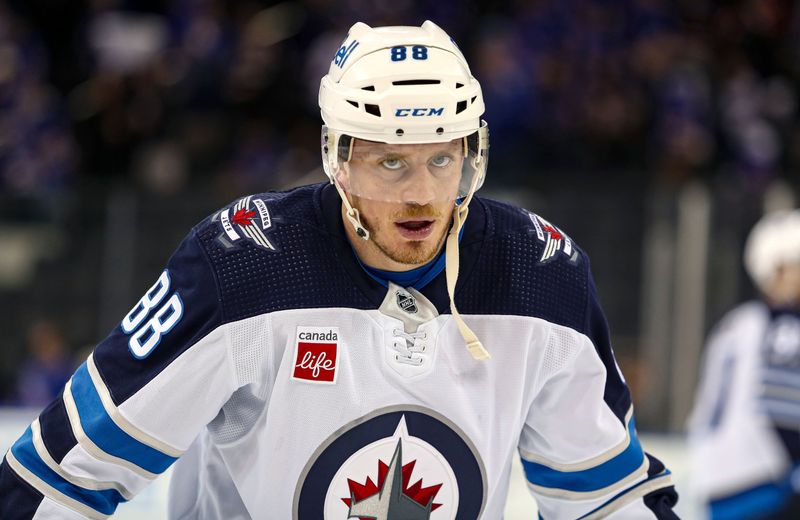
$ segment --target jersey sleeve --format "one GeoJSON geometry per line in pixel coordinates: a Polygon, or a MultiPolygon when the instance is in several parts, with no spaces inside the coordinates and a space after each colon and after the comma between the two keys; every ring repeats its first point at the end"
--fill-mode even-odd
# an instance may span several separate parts
{"type": "Polygon", "coordinates": [[[553,324],[548,338],[544,362],[540,369],[540,387],[535,392],[518,444],[528,487],[538,502],[541,519],[569,518],[613,518],[618,519],[677,518],[671,509],[678,500],[669,472],[660,461],[644,452],[637,435],[630,393],[613,355],[606,321],[597,299],[593,282],[589,275],[586,320],[583,332],[553,324]]]}
{"type": "Polygon", "coordinates": [[[70,378],[61,395],[40,414],[5,455],[0,470],[0,518],[6,520],[68,518],[105,518],[114,513],[118,504],[131,499],[182,455],[205,425],[213,419],[236,388],[214,272],[194,232],[185,239],[155,283],[70,378]]]}
{"type": "Polygon", "coordinates": [[[759,397],[760,404],[772,423],[794,465],[800,464],[800,315],[790,312],[774,312],[762,347],[763,367],[760,374],[761,390],[759,397]]]}

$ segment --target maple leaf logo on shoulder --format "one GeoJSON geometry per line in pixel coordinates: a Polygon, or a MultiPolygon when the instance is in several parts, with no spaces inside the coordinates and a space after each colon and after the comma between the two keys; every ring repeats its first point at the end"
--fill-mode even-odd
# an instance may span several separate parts
{"type": "Polygon", "coordinates": [[[402,460],[402,438],[398,440],[392,459],[389,465],[379,459],[377,484],[368,477],[364,485],[351,479],[347,479],[349,489],[351,494],[350,498],[340,499],[349,507],[348,518],[357,518],[361,520],[387,520],[393,518],[402,518],[406,520],[430,520],[430,513],[443,505],[434,503],[435,496],[441,488],[442,484],[427,487],[423,487],[422,478],[409,487],[416,460],[403,465],[402,460]]]}
{"type": "Polygon", "coordinates": [[[551,225],[547,224],[543,226],[543,230],[548,233],[549,233],[551,238],[554,240],[559,240],[564,237],[563,236],[558,230],[551,225]]]}
{"type": "Polygon", "coordinates": [[[241,226],[247,226],[252,225],[253,219],[256,215],[256,212],[251,210],[249,211],[243,208],[235,212],[231,219],[235,223],[241,226]]]}
{"type": "Polygon", "coordinates": [[[570,238],[564,232],[541,217],[533,213],[528,212],[529,217],[534,226],[535,232],[539,241],[543,243],[542,252],[538,262],[544,264],[555,259],[558,252],[566,256],[573,264],[577,262],[579,255],[570,238]]]}
{"type": "Polygon", "coordinates": [[[276,251],[276,247],[265,234],[272,227],[272,220],[265,201],[259,198],[249,196],[238,200],[233,207],[226,208],[215,215],[214,219],[221,223],[223,232],[216,239],[227,249],[233,249],[237,242],[244,239],[265,250],[276,251]]]}

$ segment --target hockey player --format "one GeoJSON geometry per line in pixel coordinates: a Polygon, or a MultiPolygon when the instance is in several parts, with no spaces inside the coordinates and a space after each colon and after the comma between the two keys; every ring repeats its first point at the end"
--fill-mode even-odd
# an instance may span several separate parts
{"type": "Polygon", "coordinates": [[[796,468],[800,460],[800,210],[767,215],[752,230],[746,244],[744,257],[746,269],[763,296],[761,300],[744,303],[727,314],[710,335],[697,399],[690,421],[690,447],[693,481],[692,488],[706,506],[711,519],[779,519],[800,518],[800,479],[796,468]]]}
{"type": "Polygon", "coordinates": [[[7,453],[0,472],[0,515],[3,519],[104,518],[178,460],[171,482],[171,518],[343,519],[500,519],[504,508],[512,459],[518,450],[542,518],[672,518],[677,497],[665,466],[644,452],[637,438],[629,391],[616,365],[586,256],[561,230],[529,211],[473,196],[483,183],[488,157],[488,133],[480,87],[452,39],[431,21],[419,27],[352,27],[321,82],[322,158],[331,183],[243,197],[194,227],[154,284],[72,377],[62,396],[46,408],[7,453]]]}

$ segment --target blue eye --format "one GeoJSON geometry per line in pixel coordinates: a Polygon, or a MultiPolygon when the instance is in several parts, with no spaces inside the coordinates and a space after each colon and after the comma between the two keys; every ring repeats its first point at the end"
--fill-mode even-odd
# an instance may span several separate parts
{"type": "Polygon", "coordinates": [[[450,164],[452,160],[450,156],[445,155],[441,155],[434,158],[431,162],[434,166],[439,167],[445,167],[450,164]]]}
{"type": "Polygon", "coordinates": [[[382,166],[390,170],[399,170],[402,166],[402,161],[396,158],[391,157],[383,160],[381,163],[382,166]]]}

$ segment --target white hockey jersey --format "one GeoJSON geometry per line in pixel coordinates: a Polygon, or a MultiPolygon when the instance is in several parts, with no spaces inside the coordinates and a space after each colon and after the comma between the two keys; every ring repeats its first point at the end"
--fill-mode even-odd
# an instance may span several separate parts
{"type": "Polygon", "coordinates": [[[180,457],[171,482],[171,518],[340,519],[501,519],[512,460],[519,452],[542,518],[676,518],[670,509],[677,499],[668,471],[658,460],[644,453],[637,438],[629,392],[613,358],[605,319],[598,303],[585,254],[561,231],[528,211],[476,197],[461,242],[461,268],[455,299],[465,320],[493,356],[476,362],[467,350],[451,316],[443,273],[419,291],[375,282],[359,265],[342,229],[339,197],[331,185],[313,186],[243,198],[199,224],[178,249],[155,284],[76,372],[60,397],[45,410],[6,455],[0,471],[0,515],[3,519],[106,518],[120,501],[130,499],[180,457]]]}
{"type": "Polygon", "coordinates": [[[764,518],[777,513],[779,518],[789,518],[779,513],[792,494],[791,471],[797,461],[793,461],[792,451],[797,451],[800,426],[800,315],[794,312],[770,309],[763,302],[753,301],[741,305],[730,312],[722,319],[709,337],[696,402],[689,421],[689,443],[693,491],[707,507],[707,512],[712,519],[739,519],[764,518]]]}

